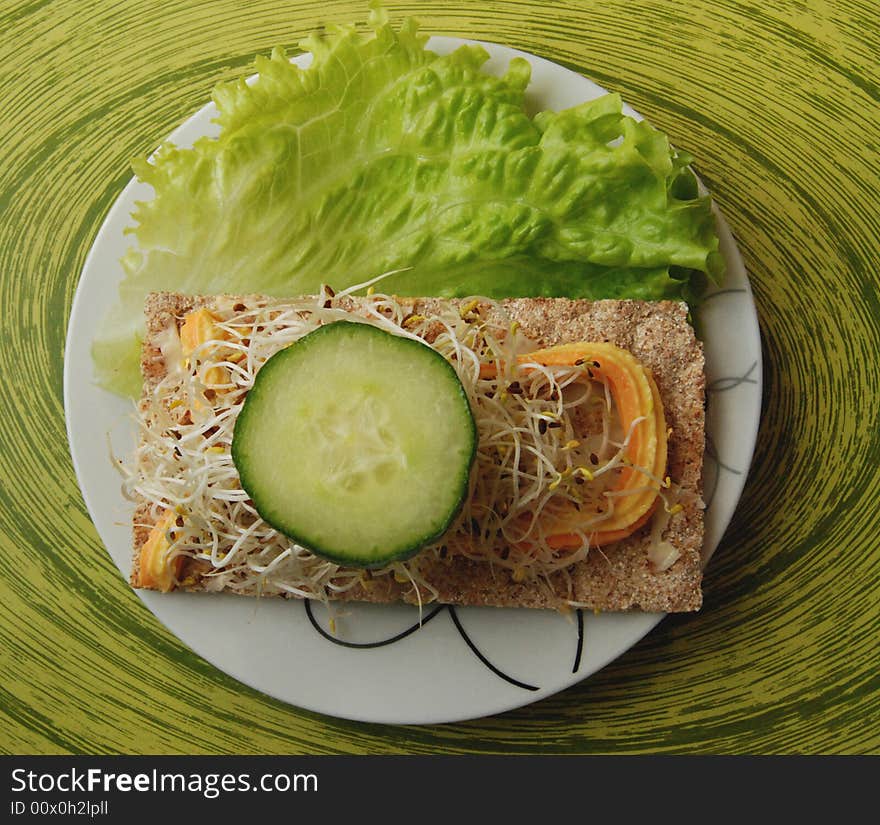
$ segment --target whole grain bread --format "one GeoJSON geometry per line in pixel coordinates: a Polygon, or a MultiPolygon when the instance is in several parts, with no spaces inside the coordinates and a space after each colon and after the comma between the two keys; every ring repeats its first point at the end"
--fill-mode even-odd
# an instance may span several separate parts
{"type": "MultiPolygon", "coordinates": [[[[685,303],[618,300],[589,301],[548,298],[520,298],[501,301],[499,310],[484,304],[485,313],[503,312],[541,347],[576,341],[605,341],[630,351],[643,365],[651,370],[663,402],[669,435],[667,472],[684,491],[683,510],[670,520],[663,537],[681,554],[673,565],[659,573],[649,561],[648,528],[590,554],[586,560],[569,569],[570,580],[551,581],[556,596],[546,587],[517,581],[503,568],[457,556],[430,559],[419,570],[437,591],[439,602],[460,605],[542,608],[556,608],[564,597],[595,611],[642,610],[668,612],[694,611],[701,607],[701,549],[703,538],[702,468],[704,448],[704,359],[702,347],[687,319],[685,303]]],[[[253,296],[188,296],[172,293],[150,294],[145,305],[147,332],[143,348],[144,404],[151,404],[151,390],[167,372],[159,342],[192,309],[231,301],[245,306],[276,300],[253,296]]],[[[384,575],[337,597],[345,600],[375,602],[418,601],[412,585],[384,575]]],[[[131,584],[140,588],[140,552],[152,525],[149,505],[141,501],[134,516],[134,552],[131,584]]],[[[429,316],[442,300],[432,298],[405,298],[397,300],[414,313],[429,316]]],[[[198,564],[185,567],[178,590],[205,591],[198,564]]],[[[345,298],[344,308],[356,315],[362,314],[365,299],[345,298]]]]}

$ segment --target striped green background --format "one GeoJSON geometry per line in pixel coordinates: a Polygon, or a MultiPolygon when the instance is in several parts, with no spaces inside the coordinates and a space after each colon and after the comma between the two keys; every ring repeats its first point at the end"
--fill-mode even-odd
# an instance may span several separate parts
{"type": "Polygon", "coordinates": [[[0,611],[0,751],[16,753],[113,752],[377,753],[400,752],[555,752],[880,753],[880,358],[880,159],[880,8],[869,0],[700,0],[696,2],[495,2],[387,4],[394,17],[416,12],[430,32],[492,40],[532,51],[575,69],[616,91],[698,158],[697,170],[715,193],[741,245],[756,293],[765,350],[765,399],[756,460],[738,515],[707,572],[705,609],[696,617],[670,619],[605,671],[555,697],[497,718],[439,727],[391,727],[344,722],[299,711],[244,688],[190,653],[147,612],[113,567],[86,514],[68,457],[62,401],[62,365],[67,315],[84,259],[104,215],[129,177],[128,158],[146,152],[207,100],[213,84],[248,71],[254,54],[294,43],[322,22],[364,19],[366,2],[61,2],[0,0],[0,611]]]}

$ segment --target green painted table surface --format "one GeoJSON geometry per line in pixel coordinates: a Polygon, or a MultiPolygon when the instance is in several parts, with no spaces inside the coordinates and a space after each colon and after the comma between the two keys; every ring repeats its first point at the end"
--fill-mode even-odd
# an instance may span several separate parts
{"type": "Polygon", "coordinates": [[[452,2],[387,5],[394,20],[415,13],[426,31],[501,42],[552,59],[616,91],[697,158],[696,168],[716,196],[740,244],[755,292],[763,336],[765,389],[757,452],[741,505],[706,574],[704,608],[698,615],[667,619],[643,641],[598,674],[552,698],[497,717],[437,727],[394,727],[347,722],[301,711],[249,690],[191,653],[154,619],[118,574],[91,524],[74,477],[65,437],[62,373],[67,318],[85,256],[109,207],[130,177],[129,158],[144,154],[207,101],[214,83],[248,73],[255,55],[280,44],[290,48],[323,23],[364,20],[365,2],[11,2],[0,2],[0,376],[0,751],[12,753],[486,753],[704,752],[719,753],[880,753],[880,299],[877,294],[880,265],[880,8],[868,0],[641,2],[452,2]]]}

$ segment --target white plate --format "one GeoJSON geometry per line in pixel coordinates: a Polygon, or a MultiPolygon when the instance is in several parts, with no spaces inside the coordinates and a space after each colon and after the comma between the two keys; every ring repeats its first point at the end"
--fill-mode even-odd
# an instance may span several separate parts
{"type": "MultiPolygon", "coordinates": [[[[420,629],[415,608],[404,606],[346,606],[337,623],[339,635],[360,647],[344,646],[322,635],[327,616],[323,607],[279,600],[252,600],[234,596],[138,592],[148,607],[180,640],[223,671],[254,688],[302,708],[344,718],[383,723],[442,723],[501,713],[551,695],[589,676],[632,646],[663,618],[663,614],[579,614],[567,619],[555,613],[484,608],[430,608],[420,629]]],[[[120,477],[108,458],[108,433],[116,455],[128,455],[135,441],[131,404],[94,386],[90,349],[93,332],[112,304],[123,273],[119,261],[130,242],[123,234],[135,201],[152,197],[149,187],[132,180],[110,210],[84,266],[69,321],[64,380],[67,426],[73,461],[88,509],[109,553],[127,580],[130,569],[130,504],[121,496],[120,477]]],[[[731,234],[719,214],[721,243],[728,269],[727,281],[699,309],[705,335],[709,395],[705,559],[714,551],[733,514],[746,477],[756,437],[761,395],[761,359],[758,323],[747,276],[731,234]]],[[[492,55],[487,70],[500,73],[517,54],[528,59],[534,69],[527,99],[532,110],[564,108],[601,95],[605,90],[579,75],[543,59],[494,44],[483,44],[492,55]]],[[[169,137],[183,147],[202,134],[216,134],[214,105],[210,103],[169,137]]],[[[465,41],[434,37],[429,47],[445,54],[465,41]]],[[[303,55],[296,62],[306,66],[311,56],[303,55]]]]}

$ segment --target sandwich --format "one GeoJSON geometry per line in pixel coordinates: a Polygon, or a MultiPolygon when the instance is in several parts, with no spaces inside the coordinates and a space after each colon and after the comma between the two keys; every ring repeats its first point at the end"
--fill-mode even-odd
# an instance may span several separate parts
{"type": "Polygon", "coordinates": [[[152,293],[145,302],[146,332],[142,355],[143,393],[138,408],[140,439],[124,485],[134,504],[132,586],[136,588],[381,603],[397,602],[606,611],[693,611],[701,607],[701,548],[703,539],[704,359],[683,302],[622,300],[406,298],[375,293],[360,297],[324,286],[318,295],[289,299],[152,293]]]}

